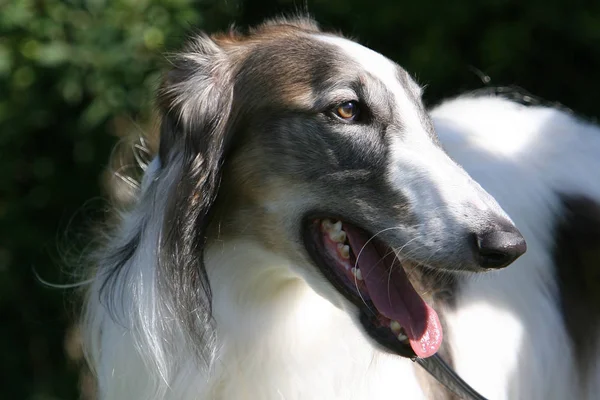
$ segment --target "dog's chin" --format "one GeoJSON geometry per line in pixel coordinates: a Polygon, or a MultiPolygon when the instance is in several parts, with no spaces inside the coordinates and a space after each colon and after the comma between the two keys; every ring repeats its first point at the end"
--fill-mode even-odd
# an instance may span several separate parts
{"type": "Polygon", "coordinates": [[[305,219],[303,226],[303,240],[308,253],[317,267],[335,289],[359,309],[359,320],[368,336],[387,351],[408,358],[429,357],[436,353],[442,343],[442,329],[436,312],[423,301],[412,286],[400,261],[392,247],[368,234],[362,229],[344,219],[340,220],[326,217],[310,217],[305,219]]]}

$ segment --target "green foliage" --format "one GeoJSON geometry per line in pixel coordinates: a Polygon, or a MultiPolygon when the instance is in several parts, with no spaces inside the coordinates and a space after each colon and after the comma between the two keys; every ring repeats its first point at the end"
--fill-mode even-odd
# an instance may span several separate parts
{"type": "MultiPolygon", "coordinates": [[[[0,331],[0,351],[3,355],[3,381],[11,383],[1,389],[1,398],[22,399],[76,398],[75,368],[67,365],[63,345],[65,329],[70,311],[61,291],[42,288],[33,278],[32,267],[52,282],[66,282],[60,271],[62,254],[54,249],[70,219],[86,201],[99,194],[99,173],[107,164],[109,152],[116,140],[111,131],[113,118],[123,115],[134,120],[143,120],[151,113],[153,92],[159,80],[159,67],[164,61],[161,54],[169,40],[178,43],[189,28],[201,22],[199,13],[190,0],[115,0],[64,1],[0,0],[0,171],[0,313],[3,327],[0,331]]],[[[85,206],[86,215],[102,206],[101,201],[85,206]]],[[[68,228],[77,233],[83,227],[75,222],[68,228]]]]}
{"type": "Polygon", "coordinates": [[[32,100],[39,100],[39,106],[34,102],[34,108],[42,114],[42,120],[28,122],[43,125],[51,117],[42,111],[48,109],[46,96],[31,98],[22,94],[26,90],[33,94],[43,85],[49,84],[43,91],[50,90],[57,100],[71,106],[83,104],[87,98],[92,100],[78,117],[77,122],[83,131],[95,128],[110,116],[119,113],[137,113],[148,108],[149,95],[157,81],[157,55],[163,49],[165,38],[177,39],[185,27],[199,22],[199,16],[185,0],[145,1],[109,1],[97,0],[81,3],[52,0],[39,3],[31,0],[6,3],[0,16],[0,28],[8,40],[0,41],[0,73],[2,77],[2,89],[10,95],[3,103],[3,115],[21,115],[14,110],[24,106],[31,107],[32,100]],[[53,76],[51,85],[47,75],[53,76]]]}
{"type": "Polygon", "coordinates": [[[6,383],[0,390],[0,397],[14,399],[76,399],[76,369],[66,361],[63,343],[71,309],[61,291],[45,289],[33,279],[32,267],[49,280],[62,283],[69,279],[59,272],[64,259],[56,248],[67,226],[76,243],[87,222],[85,216],[103,208],[102,202],[85,202],[101,194],[99,175],[107,165],[109,154],[121,132],[115,128],[117,120],[146,121],[149,117],[165,49],[178,48],[189,28],[221,29],[234,22],[243,27],[283,11],[308,10],[325,27],[343,31],[400,63],[427,86],[426,99],[431,105],[444,97],[484,86],[481,76],[488,75],[492,85],[517,85],[550,101],[558,101],[589,117],[598,117],[600,71],[600,3],[552,0],[464,0],[459,3],[436,0],[380,0],[372,3],[361,0],[315,0],[307,3],[303,0],[96,0],[0,0],[0,183],[0,351],[3,356],[1,376],[6,383]],[[84,217],[68,223],[82,206],[84,217]]]}

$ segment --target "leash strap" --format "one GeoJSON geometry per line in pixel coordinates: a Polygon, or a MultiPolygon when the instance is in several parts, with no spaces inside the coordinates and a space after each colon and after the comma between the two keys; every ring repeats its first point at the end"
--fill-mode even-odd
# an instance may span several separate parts
{"type": "Polygon", "coordinates": [[[436,354],[427,358],[417,358],[413,360],[417,363],[439,382],[449,390],[461,398],[467,400],[486,400],[486,398],[482,396],[463,380],[439,355],[436,354]]]}

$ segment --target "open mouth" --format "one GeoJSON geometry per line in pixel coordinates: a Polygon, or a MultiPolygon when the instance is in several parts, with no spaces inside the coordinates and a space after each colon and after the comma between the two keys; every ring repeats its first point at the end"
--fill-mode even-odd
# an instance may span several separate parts
{"type": "Polygon", "coordinates": [[[442,340],[442,328],[436,312],[423,301],[410,282],[402,264],[393,249],[378,239],[374,239],[360,228],[339,220],[325,218],[309,219],[305,225],[304,239],[308,252],[323,274],[333,285],[339,291],[359,308],[361,312],[360,319],[368,335],[385,348],[402,356],[412,358],[416,356],[424,358],[434,355],[440,347],[442,340]]]}

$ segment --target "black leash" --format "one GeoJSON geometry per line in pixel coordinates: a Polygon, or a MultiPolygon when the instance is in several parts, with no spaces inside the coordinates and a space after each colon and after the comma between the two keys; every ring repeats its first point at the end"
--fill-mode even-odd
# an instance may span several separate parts
{"type": "Polygon", "coordinates": [[[482,396],[469,385],[439,356],[436,354],[427,358],[417,358],[412,361],[416,362],[439,382],[456,395],[465,400],[486,400],[486,398],[482,396]]]}

